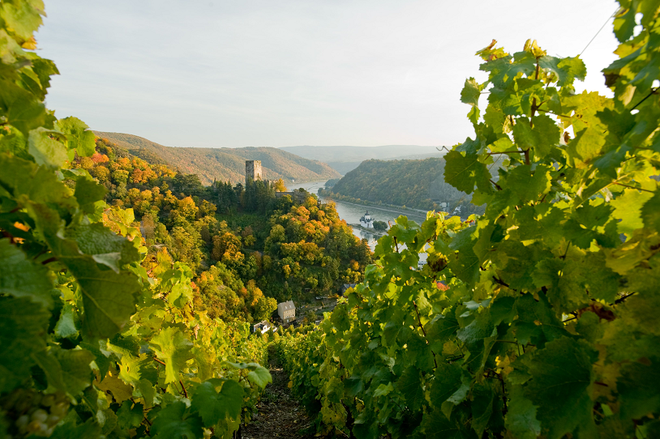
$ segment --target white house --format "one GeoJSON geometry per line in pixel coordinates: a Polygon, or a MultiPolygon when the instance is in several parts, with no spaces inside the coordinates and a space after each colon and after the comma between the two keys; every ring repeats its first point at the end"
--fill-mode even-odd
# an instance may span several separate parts
{"type": "Polygon", "coordinates": [[[291,301],[283,302],[278,304],[278,314],[282,320],[283,323],[288,323],[295,320],[295,306],[292,300],[291,301]]]}
{"type": "MultiPolygon", "coordinates": [[[[263,334],[272,328],[270,322],[264,320],[254,325],[253,326],[253,332],[259,332],[263,334]]],[[[273,332],[277,332],[277,327],[273,327],[273,332]]]]}

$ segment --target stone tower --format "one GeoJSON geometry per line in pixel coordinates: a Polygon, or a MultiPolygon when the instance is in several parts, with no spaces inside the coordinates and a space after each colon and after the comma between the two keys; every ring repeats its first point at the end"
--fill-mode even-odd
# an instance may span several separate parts
{"type": "Polygon", "coordinates": [[[262,168],[260,160],[246,160],[246,175],[245,173],[246,180],[246,185],[249,180],[254,180],[254,181],[262,179],[262,168]]]}

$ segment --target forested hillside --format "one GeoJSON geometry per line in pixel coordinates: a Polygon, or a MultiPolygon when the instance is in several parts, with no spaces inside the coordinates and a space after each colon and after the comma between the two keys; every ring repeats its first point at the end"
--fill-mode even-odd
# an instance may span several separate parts
{"type": "Polygon", "coordinates": [[[445,162],[443,158],[430,158],[422,160],[370,160],[362,162],[357,168],[349,172],[330,188],[322,192],[325,196],[366,201],[378,204],[388,204],[430,210],[441,210],[453,212],[456,207],[465,207],[465,213],[474,213],[475,207],[470,204],[471,196],[458,190],[444,181],[443,173],[445,162]],[[439,203],[447,203],[446,207],[439,203]]]}
{"type": "Polygon", "coordinates": [[[332,204],[320,204],[315,196],[305,193],[301,202],[295,202],[289,195],[276,199],[274,182],[258,181],[234,185],[227,182],[216,182],[210,186],[203,186],[196,175],[178,173],[166,165],[152,165],[106,139],[98,138],[96,142],[96,152],[93,156],[76,159],[73,166],[86,170],[107,188],[106,200],[113,205],[132,209],[141,225],[146,242],[156,248],[163,244],[176,260],[189,266],[198,276],[196,280],[202,300],[218,294],[213,289],[224,290],[225,299],[216,298],[210,314],[224,319],[259,320],[267,317],[274,309],[272,304],[266,306],[262,294],[282,301],[294,298],[298,300],[335,292],[344,283],[354,283],[360,280],[365,267],[370,261],[370,249],[355,237],[348,226],[340,220],[332,204]]]}
{"type": "Polygon", "coordinates": [[[300,157],[277,148],[262,147],[220,148],[167,147],[137,136],[119,133],[95,132],[98,136],[109,140],[128,150],[133,154],[153,164],[166,164],[182,173],[198,175],[201,182],[207,185],[215,181],[229,181],[233,183],[244,181],[245,175],[245,160],[262,160],[263,178],[273,181],[281,178],[288,182],[294,181],[299,182],[321,180],[338,177],[339,173],[324,163],[300,157]]]}

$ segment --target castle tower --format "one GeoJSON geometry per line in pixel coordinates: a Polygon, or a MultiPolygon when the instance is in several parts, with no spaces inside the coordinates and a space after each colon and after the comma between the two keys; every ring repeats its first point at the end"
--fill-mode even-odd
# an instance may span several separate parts
{"type": "Polygon", "coordinates": [[[262,168],[260,160],[246,160],[246,175],[245,173],[246,180],[246,185],[249,180],[257,181],[262,179],[262,168]]]}

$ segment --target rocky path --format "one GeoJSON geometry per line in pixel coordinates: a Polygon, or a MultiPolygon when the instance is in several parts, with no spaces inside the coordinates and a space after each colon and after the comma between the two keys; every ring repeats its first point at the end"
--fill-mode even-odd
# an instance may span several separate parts
{"type": "Polygon", "coordinates": [[[280,365],[276,356],[272,353],[269,357],[269,363],[270,372],[273,378],[273,383],[267,386],[261,400],[257,405],[258,413],[251,423],[242,428],[241,439],[270,439],[275,438],[290,439],[306,439],[313,438],[313,435],[304,433],[311,425],[311,421],[307,416],[303,407],[294,399],[288,386],[289,378],[280,365]]]}

